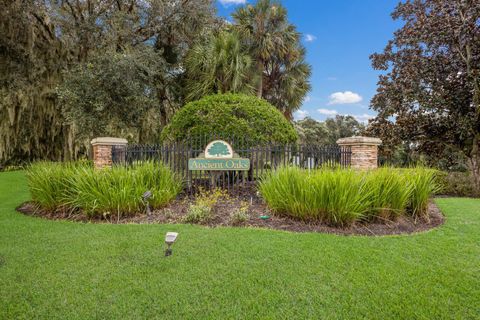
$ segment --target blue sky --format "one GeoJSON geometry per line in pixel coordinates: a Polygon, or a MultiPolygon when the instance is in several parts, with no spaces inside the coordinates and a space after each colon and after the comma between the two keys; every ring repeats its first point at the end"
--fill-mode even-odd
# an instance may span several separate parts
{"type": "MultiPolygon", "coordinates": [[[[401,22],[392,20],[390,14],[400,0],[284,0],[280,2],[287,8],[289,19],[303,35],[303,42],[307,50],[307,60],[312,66],[312,75],[311,79],[312,89],[302,107],[295,115],[297,119],[301,118],[306,115],[318,120],[323,120],[336,114],[351,114],[361,121],[365,121],[370,117],[376,115],[374,111],[369,109],[370,100],[376,92],[376,86],[380,72],[373,70],[368,56],[375,52],[381,52],[387,43],[393,36],[393,32],[401,26],[401,22]]],[[[253,3],[257,0],[217,0],[218,14],[227,18],[241,3],[253,3]]]]}

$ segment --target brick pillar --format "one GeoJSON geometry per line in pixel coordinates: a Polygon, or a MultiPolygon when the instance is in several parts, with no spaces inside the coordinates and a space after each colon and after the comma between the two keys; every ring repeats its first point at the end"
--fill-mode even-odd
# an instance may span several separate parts
{"type": "Polygon", "coordinates": [[[379,138],[375,138],[359,136],[354,136],[337,140],[337,144],[343,147],[351,147],[351,167],[357,169],[373,169],[378,167],[378,147],[382,142],[379,138]]]}
{"type": "Polygon", "coordinates": [[[97,168],[111,167],[112,163],[112,146],[120,146],[125,148],[127,145],[127,140],[122,138],[104,137],[99,137],[92,140],[91,144],[93,148],[93,158],[94,166],[97,168]]]}

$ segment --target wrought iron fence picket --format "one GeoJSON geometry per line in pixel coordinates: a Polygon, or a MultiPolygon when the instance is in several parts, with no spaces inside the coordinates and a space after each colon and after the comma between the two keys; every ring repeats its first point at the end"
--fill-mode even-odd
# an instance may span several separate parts
{"type": "Polygon", "coordinates": [[[282,166],[293,165],[310,170],[333,165],[344,167],[350,166],[351,158],[351,151],[350,147],[315,145],[287,144],[266,144],[252,143],[243,138],[232,136],[223,139],[231,144],[234,150],[240,157],[250,159],[250,169],[246,171],[227,171],[213,174],[209,171],[189,171],[188,166],[188,159],[198,157],[204,150],[209,141],[223,138],[216,135],[208,135],[204,134],[193,137],[185,141],[152,145],[129,145],[125,147],[114,146],[112,150],[112,160],[115,165],[132,165],[136,162],[147,161],[161,162],[182,178],[185,183],[187,193],[196,193],[200,188],[208,189],[218,187],[225,189],[232,193],[239,193],[244,189],[252,186],[268,171],[282,166]]]}

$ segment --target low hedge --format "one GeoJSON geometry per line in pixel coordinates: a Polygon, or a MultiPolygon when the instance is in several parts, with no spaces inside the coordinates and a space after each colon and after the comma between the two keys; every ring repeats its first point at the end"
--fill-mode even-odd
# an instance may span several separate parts
{"type": "Polygon", "coordinates": [[[181,183],[171,171],[170,169],[159,163],[147,162],[139,163],[128,167],[118,166],[107,169],[97,170],[89,163],[80,162],[64,163],[39,162],[33,164],[28,168],[26,173],[31,194],[32,200],[43,208],[50,211],[61,210],[79,214],[85,214],[91,217],[96,216],[106,217],[112,215],[119,216],[130,215],[144,211],[145,205],[140,197],[147,191],[152,191],[152,196],[149,202],[154,209],[164,206],[170,201],[174,199],[181,190],[181,183]]]}
{"type": "Polygon", "coordinates": [[[350,169],[323,169],[309,171],[295,167],[284,167],[266,174],[259,185],[259,191],[269,207],[276,213],[304,220],[315,220],[325,222],[333,225],[346,226],[361,220],[367,220],[376,218],[391,219],[401,215],[409,215],[415,217],[427,217],[427,210],[429,198],[440,189],[436,170],[419,167],[410,169],[404,169],[382,168],[375,170],[363,172],[350,169]]]}

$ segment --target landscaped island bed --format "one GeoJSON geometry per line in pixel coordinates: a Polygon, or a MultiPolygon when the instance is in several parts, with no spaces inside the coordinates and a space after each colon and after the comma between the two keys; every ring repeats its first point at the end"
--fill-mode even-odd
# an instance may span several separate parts
{"type": "Polygon", "coordinates": [[[226,225],[263,227],[294,231],[320,231],[361,234],[393,234],[423,230],[442,224],[442,218],[434,204],[428,206],[430,197],[440,189],[436,171],[420,167],[408,169],[383,168],[365,171],[333,167],[325,167],[314,170],[307,170],[294,167],[281,167],[262,176],[257,189],[252,183],[243,195],[243,200],[221,188],[209,190],[202,189],[196,194],[188,196],[181,194],[182,180],[160,162],[141,162],[128,166],[118,166],[96,170],[88,163],[42,163],[33,164],[26,172],[33,200],[18,209],[28,214],[58,219],[67,219],[81,221],[164,223],[191,223],[222,227],[226,225]]]}
{"type": "Polygon", "coordinates": [[[431,231],[410,235],[379,237],[346,237],[317,233],[296,233],[248,228],[209,228],[186,224],[123,224],[119,225],[79,223],[34,218],[17,213],[15,207],[31,198],[23,172],[0,173],[0,308],[0,319],[40,318],[85,319],[89,318],[128,319],[148,318],[157,319],[295,318],[336,319],[477,319],[479,314],[480,288],[479,271],[480,255],[480,199],[440,198],[434,200],[446,217],[445,224],[431,231]],[[179,232],[179,237],[173,248],[173,256],[165,258],[163,239],[167,231],[179,232]]]}
{"type": "Polygon", "coordinates": [[[444,223],[444,217],[434,202],[429,202],[427,214],[428,219],[424,218],[415,220],[411,217],[405,216],[399,217],[394,220],[380,220],[354,224],[347,227],[336,227],[324,223],[312,221],[308,222],[284,216],[279,216],[272,214],[268,207],[263,203],[255,202],[251,205],[246,202],[228,197],[219,199],[213,208],[209,219],[205,221],[186,221],[191,203],[190,199],[181,199],[173,201],[163,209],[153,210],[149,216],[143,212],[131,217],[123,217],[119,219],[112,217],[108,220],[100,217],[92,218],[81,215],[70,215],[63,211],[51,212],[42,210],[30,202],[24,203],[16,209],[27,215],[54,220],[66,220],[76,222],[92,223],[123,224],[135,223],[140,224],[161,224],[194,223],[210,228],[221,227],[242,227],[261,228],[294,232],[314,232],[329,233],[341,235],[364,235],[371,236],[405,234],[423,232],[439,226],[444,223]],[[235,214],[247,203],[248,215],[243,219],[239,221],[235,214]],[[269,216],[265,220],[260,217],[269,216]]]}

